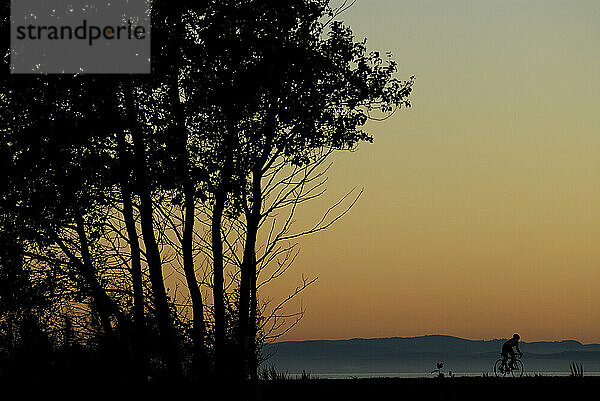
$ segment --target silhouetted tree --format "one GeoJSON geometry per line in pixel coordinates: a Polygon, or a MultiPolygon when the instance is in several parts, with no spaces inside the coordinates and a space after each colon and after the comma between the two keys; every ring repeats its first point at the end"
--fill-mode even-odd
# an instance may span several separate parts
{"type": "MultiPolygon", "coordinates": [[[[238,369],[244,378],[247,374],[248,349],[253,350],[257,331],[255,318],[250,319],[257,307],[256,285],[256,245],[259,226],[267,215],[263,209],[264,179],[270,168],[279,161],[289,167],[308,165],[321,157],[323,151],[353,149],[359,142],[373,140],[362,128],[372,112],[391,113],[401,106],[409,106],[407,98],[411,91],[412,81],[401,82],[394,78],[397,63],[374,52],[368,52],[364,42],[356,42],[349,27],[328,18],[335,12],[326,1],[295,0],[286,2],[270,1],[228,1],[210,2],[203,23],[209,27],[199,31],[199,50],[194,54],[208,60],[209,66],[198,71],[214,86],[203,87],[204,103],[219,111],[223,123],[216,128],[217,156],[221,164],[214,169],[220,172],[220,180],[214,191],[213,220],[213,254],[215,266],[215,288],[221,282],[222,258],[221,220],[226,198],[232,197],[233,214],[242,213],[245,226],[245,240],[240,276],[238,306],[238,369]]],[[[253,366],[250,370],[255,378],[255,358],[251,358],[253,366]]]]}
{"type": "MultiPolygon", "coordinates": [[[[390,114],[407,103],[413,82],[395,80],[396,62],[375,52],[368,52],[364,41],[356,41],[349,28],[333,20],[340,11],[325,0],[223,0],[152,2],[152,74],[148,76],[9,76],[8,58],[4,56],[0,81],[0,167],[5,174],[0,184],[0,234],[13,238],[0,263],[0,282],[15,284],[6,311],[34,309],[28,294],[47,310],[46,302],[52,302],[57,315],[52,324],[64,331],[65,317],[74,331],[90,329],[114,344],[132,344],[140,373],[149,367],[149,356],[158,354],[172,377],[188,372],[184,350],[192,344],[191,370],[198,376],[210,369],[210,355],[217,378],[233,372],[238,380],[256,379],[257,351],[261,343],[282,331],[281,308],[314,281],[307,278],[284,300],[269,310],[259,303],[259,288],[284,273],[296,256],[295,244],[281,245],[300,236],[328,228],[356,202],[348,196],[328,210],[313,228],[292,232],[293,213],[303,203],[320,195],[324,189],[327,157],[337,150],[354,150],[359,143],[373,140],[363,128],[372,113],[390,114]],[[167,290],[165,269],[182,269],[191,310],[191,331],[187,332],[188,311],[178,303],[177,292],[167,290]],[[212,268],[207,277],[198,278],[197,253],[205,255],[212,268]],[[203,299],[201,288],[211,288],[212,301],[203,299]],[[83,320],[75,311],[79,306],[90,317],[83,320]],[[261,280],[271,262],[278,266],[261,280]],[[227,267],[235,268],[230,277],[224,276],[227,267]],[[287,215],[277,222],[276,214],[283,211],[287,215]]],[[[3,6],[3,30],[7,25],[7,8],[3,6]]]]}

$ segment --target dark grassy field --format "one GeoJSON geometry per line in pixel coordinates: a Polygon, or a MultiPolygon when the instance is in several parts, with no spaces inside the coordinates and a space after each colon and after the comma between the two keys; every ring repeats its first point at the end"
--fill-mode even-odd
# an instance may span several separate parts
{"type": "Polygon", "coordinates": [[[377,401],[410,400],[426,401],[475,400],[479,401],[492,400],[514,401],[519,400],[543,401],[554,400],[597,400],[600,387],[600,377],[535,377],[513,378],[474,377],[440,378],[321,379],[260,381],[257,388],[240,389],[232,383],[193,384],[189,383],[156,383],[143,386],[125,385],[109,381],[100,383],[93,380],[87,381],[75,381],[68,378],[58,381],[48,382],[32,380],[27,383],[6,382],[0,381],[0,399],[14,399],[14,397],[4,398],[9,393],[20,395],[23,399],[41,399],[54,398],[66,400],[98,399],[133,400],[148,400],[195,399],[249,401],[317,401],[322,400],[333,401],[344,400],[377,401]]]}
{"type": "Polygon", "coordinates": [[[259,389],[259,399],[264,401],[313,400],[510,400],[562,400],[597,399],[600,383],[600,377],[534,377],[512,378],[480,377],[455,377],[453,378],[415,378],[340,379],[336,380],[328,379],[290,380],[263,382],[259,389]]]}
{"type": "Polygon", "coordinates": [[[581,377],[531,376],[519,378],[476,377],[384,378],[348,379],[291,378],[284,376],[259,381],[256,387],[241,388],[233,381],[226,380],[222,382],[205,379],[195,382],[153,380],[142,385],[108,377],[102,378],[87,369],[76,374],[65,374],[49,369],[46,375],[37,376],[23,372],[0,377],[0,400],[15,398],[5,396],[10,393],[19,394],[21,398],[40,399],[52,398],[67,399],[93,399],[154,400],[189,399],[191,394],[193,399],[251,401],[312,401],[325,400],[329,401],[346,400],[368,401],[415,400],[423,401],[472,400],[504,400],[508,401],[523,400],[539,401],[558,400],[599,400],[600,376],[581,377]]]}

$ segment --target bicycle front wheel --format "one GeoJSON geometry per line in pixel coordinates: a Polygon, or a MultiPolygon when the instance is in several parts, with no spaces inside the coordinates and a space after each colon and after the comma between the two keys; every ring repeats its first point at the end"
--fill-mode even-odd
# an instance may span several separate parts
{"type": "Polygon", "coordinates": [[[494,367],[494,372],[495,376],[499,377],[503,377],[508,374],[508,370],[507,369],[506,364],[503,363],[503,359],[499,359],[495,362],[494,367]]]}
{"type": "Polygon", "coordinates": [[[511,371],[512,376],[515,377],[522,377],[524,372],[524,366],[522,362],[523,361],[517,360],[515,361],[514,362],[514,367],[511,371]]]}

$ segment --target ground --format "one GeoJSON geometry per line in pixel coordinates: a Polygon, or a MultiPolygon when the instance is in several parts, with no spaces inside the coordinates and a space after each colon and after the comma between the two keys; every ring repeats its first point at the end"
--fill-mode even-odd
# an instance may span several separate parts
{"type": "Polygon", "coordinates": [[[596,394],[600,381],[600,377],[533,377],[511,378],[481,377],[455,377],[453,378],[432,378],[410,379],[396,378],[382,379],[314,380],[293,380],[263,383],[259,390],[259,399],[264,401],[327,400],[437,400],[545,400],[558,400],[593,399],[592,394],[596,394]]]}
{"type": "Polygon", "coordinates": [[[63,400],[101,399],[112,400],[184,400],[289,401],[347,401],[351,400],[368,401],[416,400],[421,401],[442,401],[529,400],[533,401],[595,399],[600,385],[600,377],[561,377],[539,376],[516,378],[483,377],[335,379],[292,379],[260,381],[257,386],[240,389],[233,382],[219,383],[214,381],[193,383],[153,382],[142,386],[130,385],[109,380],[99,382],[93,378],[74,380],[68,377],[46,381],[25,376],[20,380],[0,381],[0,396],[11,393],[23,399],[50,399],[59,398],[63,400]]]}

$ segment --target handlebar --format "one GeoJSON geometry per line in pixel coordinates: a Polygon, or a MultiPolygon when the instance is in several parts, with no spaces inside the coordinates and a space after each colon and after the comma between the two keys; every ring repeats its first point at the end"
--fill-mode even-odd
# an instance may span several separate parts
{"type": "MultiPolygon", "coordinates": [[[[514,356],[515,354],[515,359],[521,359],[523,357],[524,353],[515,353],[514,356]]],[[[500,355],[502,357],[504,356],[501,352],[500,355]]]]}

